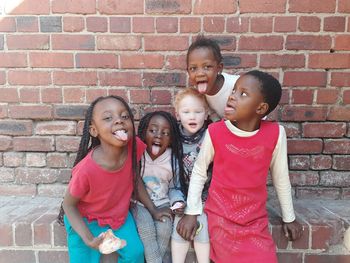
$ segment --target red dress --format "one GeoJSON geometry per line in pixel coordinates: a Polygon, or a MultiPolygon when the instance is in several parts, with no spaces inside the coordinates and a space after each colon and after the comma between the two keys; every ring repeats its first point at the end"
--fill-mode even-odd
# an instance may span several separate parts
{"type": "Polygon", "coordinates": [[[246,263],[277,263],[275,245],[268,229],[268,218],[266,208],[267,195],[266,182],[272,155],[278,139],[279,131],[278,124],[262,120],[259,131],[255,135],[248,137],[240,137],[234,134],[226,127],[225,123],[222,121],[209,126],[209,131],[215,152],[213,163],[212,181],[209,190],[209,195],[205,206],[205,210],[208,216],[208,222],[211,248],[210,257],[214,262],[246,263]]]}

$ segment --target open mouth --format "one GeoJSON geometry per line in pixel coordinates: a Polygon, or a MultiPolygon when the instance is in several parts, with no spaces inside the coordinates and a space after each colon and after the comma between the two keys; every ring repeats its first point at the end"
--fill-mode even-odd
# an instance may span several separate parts
{"type": "Polygon", "coordinates": [[[161,147],[160,143],[156,143],[156,142],[152,144],[152,146],[151,151],[153,155],[158,155],[160,151],[161,147]]]}
{"type": "Polygon", "coordinates": [[[197,88],[200,93],[205,94],[207,90],[208,82],[198,82],[197,84],[197,88]]]}
{"type": "Polygon", "coordinates": [[[192,128],[196,128],[197,126],[197,124],[195,123],[189,123],[188,126],[192,128]]]}
{"type": "Polygon", "coordinates": [[[114,132],[113,131],[114,136],[119,140],[123,141],[127,141],[128,137],[128,135],[126,131],[127,130],[118,130],[114,132]]]}

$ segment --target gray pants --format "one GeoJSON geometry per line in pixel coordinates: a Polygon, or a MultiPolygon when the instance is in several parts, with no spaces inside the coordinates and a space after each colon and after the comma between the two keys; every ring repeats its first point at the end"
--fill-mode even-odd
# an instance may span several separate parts
{"type": "Polygon", "coordinates": [[[167,217],[163,217],[165,222],[158,221],[153,219],[152,216],[146,208],[138,204],[130,210],[132,211],[135,220],[140,237],[144,245],[145,258],[147,263],[161,263],[164,256],[168,247],[172,231],[172,220],[167,217]]]}

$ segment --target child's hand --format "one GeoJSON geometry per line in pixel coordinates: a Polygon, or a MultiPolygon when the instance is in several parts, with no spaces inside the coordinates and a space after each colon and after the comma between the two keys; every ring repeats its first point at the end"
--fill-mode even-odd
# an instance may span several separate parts
{"type": "Polygon", "coordinates": [[[160,208],[154,209],[156,210],[152,213],[152,217],[156,220],[163,222],[165,221],[164,218],[165,217],[169,217],[171,220],[172,216],[172,212],[170,208],[168,207],[162,207],[164,208],[160,208]]]}
{"type": "Polygon", "coordinates": [[[178,201],[174,203],[172,207],[170,207],[170,208],[175,215],[181,216],[185,213],[184,212],[186,206],[185,202],[179,201],[178,201]]]}
{"type": "Polygon", "coordinates": [[[104,233],[102,233],[97,237],[92,237],[92,239],[84,240],[85,244],[90,247],[98,250],[99,248],[99,246],[102,242],[104,238],[104,233]]]}
{"type": "Polygon", "coordinates": [[[294,220],[293,222],[287,223],[283,222],[282,227],[283,225],[283,230],[285,234],[285,235],[289,240],[293,241],[300,238],[303,232],[303,228],[301,224],[298,221],[294,220]]]}
{"type": "Polygon", "coordinates": [[[186,240],[190,241],[193,240],[196,233],[197,227],[197,216],[195,215],[184,215],[180,220],[177,225],[177,227],[176,229],[180,236],[181,236],[186,240]]]}

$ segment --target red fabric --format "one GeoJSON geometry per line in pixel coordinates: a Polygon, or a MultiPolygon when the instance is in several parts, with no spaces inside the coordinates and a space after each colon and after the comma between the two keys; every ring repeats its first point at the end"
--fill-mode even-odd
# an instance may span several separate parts
{"type": "MultiPolygon", "coordinates": [[[[132,166],[132,140],[128,144],[128,157],[122,168],[116,171],[107,171],[100,167],[91,157],[93,150],[88,153],[88,155],[75,166],[72,171],[72,178],[69,184],[69,190],[72,196],[79,198],[78,209],[83,217],[86,217],[89,221],[93,220],[97,220],[100,226],[108,225],[113,229],[119,228],[124,222],[127,216],[133,187],[132,166]]],[[[146,147],[144,143],[137,137],[137,160],[139,161],[146,147]]]]}
{"type": "Polygon", "coordinates": [[[252,137],[241,137],[234,135],[226,126],[223,121],[209,126],[209,131],[215,152],[213,164],[213,174],[205,209],[207,213],[211,247],[210,258],[217,263],[222,262],[277,263],[275,245],[268,230],[268,220],[266,208],[267,194],[266,183],[269,167],[274,149],[278,140],[279,128],[276,123],[262,121],[259,131],[252,137]]]}

